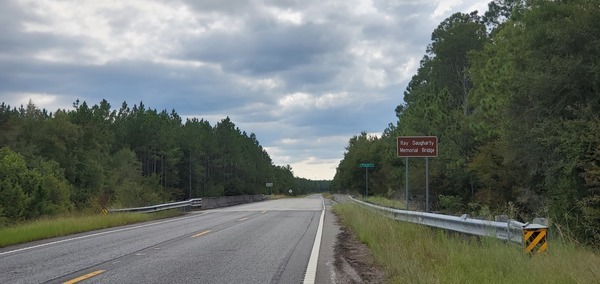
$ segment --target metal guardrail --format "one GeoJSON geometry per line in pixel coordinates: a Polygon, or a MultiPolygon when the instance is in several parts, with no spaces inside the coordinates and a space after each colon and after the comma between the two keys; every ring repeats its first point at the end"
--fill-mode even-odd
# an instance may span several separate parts
{"type": "Polygon", "coordinates": [[[176,202],[149,206],[132,208],[112,209],[108,209],[108,213],[127,212],[131,212],[148,213],[177,208],[192,207],[202,207],[202,198],[195,198],[186,201],[176,202]]]}
{"type": "Polygon", "coordinates": [[[103,214],[122,212],[133,212],[148,213],[177,208],[198,207],[202,207],[202,209],[207,209],[230,206],[240,204],[258,201],[262,201],[266,199],[264,195],[242,195],[238,196],[230,196],[208,197],[203,200],[203,198],[195,198],[185,201],[162,204],[142,207],[115,209],[102,209],[103,214]]]}
{"type": "Polygon", "coordinates": [[[545,241],[545,230],[548,227],[537,224],[522,223],[515,220],[509,220],[506,222],[501,222],[482,220],[469,218],[466,214],[460,217],[440,214],[394,209],[380,206],[358,200],[350,197],[350,201],[381,211],[394,219],[449,230],[472,235],[492,237],[499,239],[527,245],[526,250],[530,245],[530,241],[526,239],[527,231],[536,230],[544,230],[544,241],[542,245],[545,245],[544,250],[547,245],[545,241]]]}

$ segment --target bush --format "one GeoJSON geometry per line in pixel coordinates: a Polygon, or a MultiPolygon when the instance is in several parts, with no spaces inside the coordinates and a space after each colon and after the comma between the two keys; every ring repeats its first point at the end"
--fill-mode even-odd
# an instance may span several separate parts
{"type": "Polygon", "coordinates": [[[461,198],[457,196],[453,196],[439,195],[438,198],[438,209],[447,213],[453,214],[460,213],[463,211],[464,207],[461,198]]]}

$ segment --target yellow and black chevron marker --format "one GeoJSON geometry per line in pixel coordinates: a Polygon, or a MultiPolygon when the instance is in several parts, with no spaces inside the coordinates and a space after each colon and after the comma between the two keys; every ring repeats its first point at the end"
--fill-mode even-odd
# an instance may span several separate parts
{"type": "Polygon", "coordinates": [[[547,227],[531,225],[523,229],[523,241],[526,253],[536,253],[546,251],[548,246],[547,237],[547,227]]]}

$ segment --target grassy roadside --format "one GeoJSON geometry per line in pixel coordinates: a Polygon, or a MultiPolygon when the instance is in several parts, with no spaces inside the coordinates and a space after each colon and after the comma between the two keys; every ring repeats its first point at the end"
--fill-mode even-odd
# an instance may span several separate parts
{"type": "Polygon", "coordinates": [[[176,216],[181,214],[177,209],[145,214],[141,213],[124,213],[104,215],[100,214],[88,215],[74,215],[51,218],[47,218],[13,226],[0,228],[0,247],[23,243],[38,240],[95,230],[148,221],[176,216]]]}
{"type": "Polygon", "coordinates": [[[389,219],[353,204],[337,204],[334,209],[344,225],[356,234],[359,240],[367,244],[373,253],[375,259],[388,273],[390,283],[597,283],[600,278],[600,254],[571,245],[554,242],[550,243],[548,252],[532,256],[525,255],[519,247],[488,238],[479,239],[449,236],[443,232],[412,224],[399,222],[389,219]]]}

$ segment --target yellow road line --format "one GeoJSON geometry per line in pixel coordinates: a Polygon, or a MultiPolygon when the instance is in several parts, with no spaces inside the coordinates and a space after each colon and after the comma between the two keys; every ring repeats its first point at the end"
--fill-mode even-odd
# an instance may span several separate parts
{"type": "Polygon", "coordinates": [[[243,221],[249,219],[246,217],[244,218],[239,219],[239,221],[243,221]]]}
{"type": "Polygon", "coordinates": [[[107,270],[98,270],[76,278],[66,282],[63,283],[66,284],[72,284],[88,279],[98,275],[106,271],[107,270]]]}
{"type": "Polygon", "coordinates": [[[198,237],[206,234],[210,232],[211,232],[211,230],[207,230],[202,232],[201,232],[192,236],[192,238],[198,237]]]}

